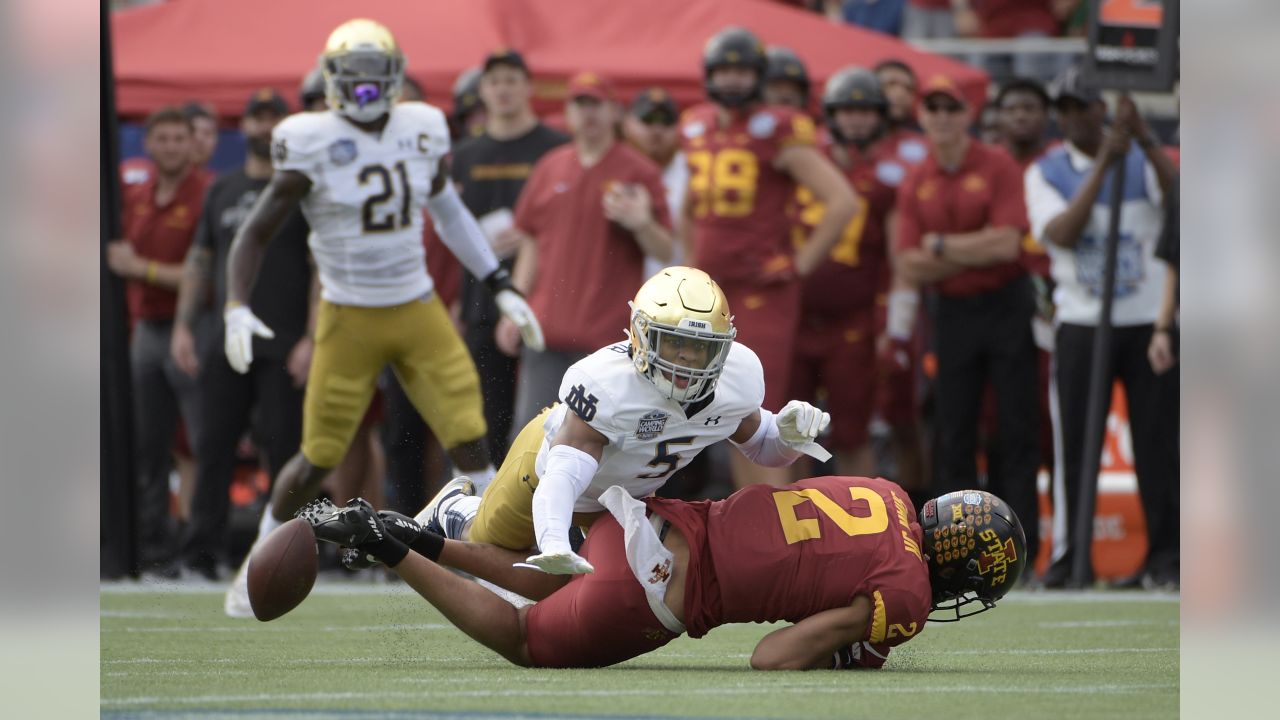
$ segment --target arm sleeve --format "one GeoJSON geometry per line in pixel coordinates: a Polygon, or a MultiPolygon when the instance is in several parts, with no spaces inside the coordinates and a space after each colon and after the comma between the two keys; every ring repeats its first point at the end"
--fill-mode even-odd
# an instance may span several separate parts
{"type": "Polygon", "coordinates": [[[1008,156],[1000,154],[993,175],[993,204],[989,222],[990,227],[1002,228],[1006,227],[1015,229],[1024,234],[1028,228],[1023,177],[1016,162],[1008,156]]]}
{"type": "Polygon", "coordinates": [[[1056,189],[1047,182],[1039,165],[1034,163],[1026,172],[1024,178],[1025,198],[1032,235],[1042,246],[1048,246],[1043,237],[1045,228],[1049,222],[1066,210],[1068,205],[1066,199],[1061,196],[1056,189]]]}
{"type": "Polygon", "coordinates": [[[532,504],[535,537],[540,553],[569,553],[571,549],[568,538],[574,506],[577,499],[588,487],[598,467],[598,462],[587,453],[566,445],[555,445],[549,451],[545,470],[533,495],[532,504]]]}
{"type": "Polygon", "coordinates": [[[800,451],[787,447],[781,440],[775,415],[764,408],[760,408],[760,425],[752,437],[743,443],[733,443],[748,459],[757,464],[769,467],[784,467],[791,464],[802,455],[800,451]]]}
{"type": "Polygon", "coordinates": [[[452,182],[445,182],[443,190],[427,199],[427,203],[436,231],[444,243],[467,270],[477,278],[483,279],[499,268],[498,262],[475,218],[462,202],[452,182]]]}

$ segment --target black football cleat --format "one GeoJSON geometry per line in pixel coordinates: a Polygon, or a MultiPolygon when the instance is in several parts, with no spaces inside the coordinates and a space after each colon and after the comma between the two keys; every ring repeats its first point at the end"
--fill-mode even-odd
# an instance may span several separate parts
{"type": "Polygon", "coordinates": [[[362,498],[357,498],[350,501],[346,507],[337,507],[330,500],[322,498],[311,502],[299,510],[296,516],[303,519],[310,524],[317,539],[346,547],[356,547],[369,541],[381,539],[382,529],[372,506],[362,498]]]}
{"type": "MultiPolygon", "coordinates": [[[[420,524],[413,519],[400,513],[392,511],[380,511],[376,514],[381,518],[383,526],[391,536],[412,548],[422,533],[426,531],[420,524]]],[[[368,553],[352,547],[343,549],[341,559],[343,566],[352,571],[369,568],[381,564],[375,557],[368,553]]]]}

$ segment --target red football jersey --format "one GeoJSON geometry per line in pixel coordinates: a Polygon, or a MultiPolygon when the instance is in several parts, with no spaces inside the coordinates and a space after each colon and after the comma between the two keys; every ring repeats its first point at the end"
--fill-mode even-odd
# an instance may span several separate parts
{"type": "Polygon", "coordinates": [[[690,637],[700,637],[718,625],[736,622],[798,621],[823,611],[849,605],[858,594],[873,600],[873,617],[865,639],[880,656],[921,632],[932,604],[928,569],[921,555],[922,531],[906,491],[889,480],[854,477],[820,477],[777,488],[764,485],[750,486],[721,501],[692,503],[646,498],[649,507],[681,529],[689,543],[690,555],[685,601],[685,623],[690,637]]]}
{"type": "MultiPolygon", "coordinates": [[[[896,190],[887,180],[897,175],[898,166],[887,169],[889,162],[874,148],[865,154],[847,145],[848,165],[840,163],[841,151],[834,145],[828,145],[826,151],[860,197],[859,211],[847,226],[827,258],[804,283],[803,306],[805,314],[843,317],[851,310],[868,306],[874,301],[887,265],[885,221],[895,202],[896,190]]],[[[793,241],[798,247],[806,242],[823,216],[825,209],[808,188],[800,186],[796,193],[797,222],[793,229],[793,241]]]]}
{"type": "Polygon", "coordinates": [[[689,171],[687,204],[694,223],[694,256],[690,261],[720,282],[766,282],[791,275],[793,257],[789,232],[791,221],[786,211],[796,187],[793,178],[773,166],[777,155],[790,145],[815,145],[816,127],[808,116],[793,109],[769,106],[733,114],[726,128],[718,125],[718,106],[707,103],[688,109],[681,117],[681,144],[689,171]]]}

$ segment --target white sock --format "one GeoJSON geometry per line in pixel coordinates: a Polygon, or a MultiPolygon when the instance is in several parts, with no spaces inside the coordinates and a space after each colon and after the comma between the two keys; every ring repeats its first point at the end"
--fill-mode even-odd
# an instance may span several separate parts
{"type": "Polygon", "coordinates": [[[476,496],[482,496],[485,490],[490,484],[496,475],[496,468],[491,464],[480,470],[466,472],[467,476],[471,479],[475,488],[475,492],[476,496]]]}
{"type": "Polygon", "coordinates": [[[258,535],[254,542],[255,546],[259,540],[268,536],[274,530],[284,523],[275,519],[272,508],[269,503],[265,508],[259,524],[258,535]]]}
{"type": "Polygon", "coordinates": [[[462,540],[465,529],[470,525],[477,515],[481,500],[479,496],[458,495],[441,502],[440,509],[442,523],[448,537],[455,540],[462,540]],[[461,522],[456,520],[457,515],[462,518],[461,522]]]}

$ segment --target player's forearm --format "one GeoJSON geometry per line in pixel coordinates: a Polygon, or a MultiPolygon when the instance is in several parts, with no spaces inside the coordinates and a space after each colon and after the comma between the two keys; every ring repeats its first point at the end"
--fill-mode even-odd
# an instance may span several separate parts
{"type": "Polygon", "coordinates": [[[266,242],[259,240],[260,235],[245,227],[238,233],[229,251],[227,271],[227,304],[248,305],[252,287],[265,255],[266,242]]]}
{"type": "Polygon", "coordinates": [[[181,282],[178,291],[176,318],[177,322],[191,327],[208,296],[208,290],[212,280],[212,253],[203,247],[193,246],[188,253],[181,282]]]}
{"type": "Polygon", "coordinates": [[[1048,222],[1044,227],[1043,240],[1068,249],[1075,248],[1091,217],[1093,208],[1100,192],[1104,176],[1105,164],[1097,161],[1085,182],[1070,200],[1066,209],[1048,222]]]}
{"type": "Polygon", "coordinates": [[[493,545],[446,540],[438,562],[480,578],[532,600],[541,600],[562,587],[573,576],[549,574],[527,569],[514,567],[515,563],[524,562],[527,552],[515,551],[493,545]]]}
{"type": "Polygon", "coordinates": [[[464,267],[477,279],[484,279],[500,267],[497,258],[474,216],[464,204],[451,184],[445,183],[442,190],[428,198],[427,206],[439,235],[444,243],[464,267]]]}
{"type": "Polygon", "coordinates": [[[968,267],[981,267],[1015,261],[1020,253],[1021,233],[1014,228],[1000,227],[988,227],[981,230],[969,233],[943,235],[941,258],[968,267]]]}
{"type": "Polygon", "coordinates": [[[665,263],[671,260],[674,239],[671,232],[666,229],[662,224],[651,218],[647,223],[632,233],[638,245],[644,254],[657,259],[665,263]]]}
{"type": "Polygon", "coordinates": [[[796,255],[795,263],[797,275],[804,277],[810,274],[823,262],[840,238],[845,228],[853,219],[858,210],[858,203],[863,201],[846,188],[844,192],[832,193],[832,204],[825,204],[825,212],[806,243],[796,255]]]}

